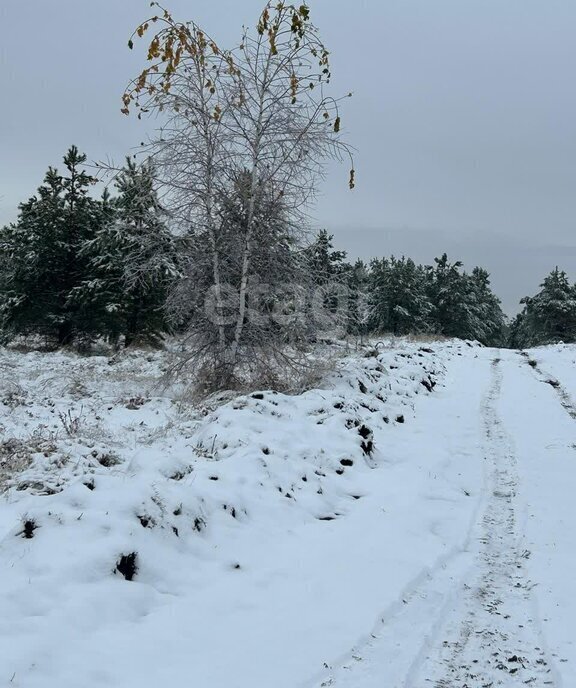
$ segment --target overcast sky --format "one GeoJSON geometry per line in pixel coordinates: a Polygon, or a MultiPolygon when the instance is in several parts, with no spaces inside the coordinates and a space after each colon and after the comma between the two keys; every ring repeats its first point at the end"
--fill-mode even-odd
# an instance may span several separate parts
{"type": "MultiPolygon", "coordinates": [[[[442,248],[459,251],[468,265],[480,261],[491,271],[509,312],[522,294],[535,290],[544,273],[558,263],[576,278],[576,0],[310,0],[312,16],[332,54],[333,93],[354,93],[343,114],[343,127],[356,149],[357,189],[348,192],[346,167],[331,169],[314,212],[315,225],[328,227],[353,257],[405,252],[427,262],[442,248]]],[[[131,31],[150,11],[148,0],[0,0],[0,224],[15,219],[17,203],[33,194],[49,164],[58,164],[67,147],[74,142],[92,159],[120,158],[141,140],[151,124],[123,116],[119,111],[124,84],[142,67],[141,55],[125,47],[131,31]]],[[[165,0],[177,18],[195,18],[223,45],[234,45],[243,23],[255,23],[263,0],[165,0]]]]}

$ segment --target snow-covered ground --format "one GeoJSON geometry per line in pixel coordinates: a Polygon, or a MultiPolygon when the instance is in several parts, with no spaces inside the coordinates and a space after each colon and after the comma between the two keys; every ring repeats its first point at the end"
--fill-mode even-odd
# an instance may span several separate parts
{"type": "Polygon", "coordinates": [[[576,348],[556,347],[521,353],[486,349],[460,342],[421,344],[396,340],[369,357],[366,350],[343,357],[322,387],[295,397],[264,391],[202,406],[190,405],[156,384],[168,362],[165,353],[125,353],[117,359],[0,351],[0,686],[27,688],[153,688],[165,684],[202,688],[410,688],[450,686],[576,686],[574,492],[576,485],[576,440],[570,393],[576,393],[576,348]]]}

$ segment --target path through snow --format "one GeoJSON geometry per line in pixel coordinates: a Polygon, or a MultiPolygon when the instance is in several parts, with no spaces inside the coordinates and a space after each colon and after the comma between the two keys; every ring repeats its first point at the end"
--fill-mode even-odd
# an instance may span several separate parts
{"type": "Polygon", "coordinates": [[[544,644],[541,621],[537,618],[531,597],[532,583],[526,575],[524,563],[530,553],[523,548],[521,535],[518,531],[516,496],[519,480],[514,443],[498,415],[496,403],[502,391],[501,358],[495,358],[492,363],[492,381],[482,407],[485,436],[485,450],[489,476],[486,508],[478,525],[477,547],[472,568],[459,587],[456,598],[448,610],[447,617],[417,674],[416,686],[430,684],[438,688],[473,686],[481,687],[522,685],[543,686],[556,684],[551,675],[550,663],[543,648],[544,644]]]}
{"type": "MultiPolygon", "coordinates": [[[[569,429],[560,407],[574,419],[572,402],[559,380],[550,385],[548,376],[532,363],[512,352],[484,351],[481,355],[486,371],[486,390],[480,409],[482,428],[478,446],[485,464],[485,482],[477,519],[473,522],[464,549],[431,573],[405,600],[400,614],[384,619],[363,648],[358,646],[349,658],[324,676],[316,685],[338,688],[484,688],[523,686],[571,686],[575,683],[562,681],[574,676],[573,621],[556,618],[554,649],[563,648],[563,656],[549,649],[545,625],[556,615],[550,599],[537,600],[535,589],[547,580],[533,579],[532,574],[557,573],[563,562],[528,549],[529,543],[540,549],[544,542],[556,543],[563,510],[569,511],[572,497],[560,489],[558,478],[573,484],[574,468],[564,463],[565,474],[557,473],[541,495],[536,487],[542,480],[531,482],[535,456],[542,476],[547,474],[546,458],[574,459],[573,448],[566,440],[569,429]],[[549,517],[539,529],[539,515],[555,496],[558,500],[557,520],[549,517]],[[563,449],[573,452],[553,456],[549,439],[554,432],[564,438],[563,449]],[[541,566],[529,567],[534,553],[541,566]],[[520,458],[516,446],[517,440],[522,444],[520,458]],[[539,611],[544,607],[548,613],[543,617],[539,611]]],[[[569,570],[565,569],[563,582],[553,591],[557,608],[565,593],[569,607],[574,596],[569,570]]],[[[566,556],[567,543],[554,554],[566,556]]]]}

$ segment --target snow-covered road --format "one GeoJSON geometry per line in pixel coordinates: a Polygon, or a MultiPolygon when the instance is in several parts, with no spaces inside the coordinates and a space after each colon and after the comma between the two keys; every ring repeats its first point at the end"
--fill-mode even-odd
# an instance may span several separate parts
{"type": "Polygon", "coordinates": [[[0,500],[0,688],[154,688],[160,685],[192,685],[197,688],[464,688],[576,686],[576,421],[571,393],[576,390],[576,349],[549,348],[523,354],[449,343],[431,345],[397,343],[374,358],[350,359],[327,388],[291,398],[266,392],[236,400],[207,415],[190,416],[164,398],[145,398],[110,385],[133,379],[129,360],[124,374],[90,359],[22,359],[11,352],[0,363],[22,377],[19,402],[6,404],[0,423],[7,437],[26,425],[37,445],[39,427],[44,435],[58,413],[80,409],[97,420],[76,437],[53,436],[0,500]],[[47,384],[38,371],[57,364],[74,371],[72,394],[63,389],[58,400],[38,396],[47,384]],[[120,553],[137,552],[139,569],[131,582],[113,569],[120,553]],[[35,522],[31,538],[25,532],[25,522],[35,522]]]}
{"type": "MultiPolygon", "coordinates": [[[[555,384],[527,357],[514,352],[479,351],[480,367],[476,374],[485,390],[479,413],[482,423],[482,436],[469,453],[480,452],[485,463],[485,481],[481,500],[482,506],[472,524],[465,547],[458,557],[445,563],[414,590],[401,613],[383,621],[368,643],[318,685],[346,688],[415,688],[429,686],[437,688],[486,688],[494,686],[576,686],[576,559],[574,526],[576,522],[575,496],[576,452],[573,403],[561,382],[555,384]]],[[[450,397],[458,390],[453,386],[450,397]]]]}

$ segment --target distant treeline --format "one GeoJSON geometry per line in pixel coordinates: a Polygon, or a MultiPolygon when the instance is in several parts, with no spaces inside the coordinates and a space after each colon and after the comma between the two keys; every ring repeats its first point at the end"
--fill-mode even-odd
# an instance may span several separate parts
{"type": "Polygon", "coordinates": [[[478,267],[474,268],[470,274],[463,271],[461,262],[450,262],[445,254],[435,260],[433,266],[418,265],[408,257],[374,259],[367,264],[360,260],[353,264],[347,263],[345,253],[333,249],[331,236],[325,231],[321,231],[312,247],[314,271],[317,280],[346,282],[350,296],[348,332],[363,335],[390,333],[397,335],[428,333],[477,340],[487,345],[503,344],[505,336],[505,319],[498,299],[491,290],[488,272],[478,267]]]}
{"type": "MultiPolygon", "coordinates": [[[[138,165],[129,159],[115,179],[115,196],[106,189],[98,200],[88,192],[97,181],[82,168],[86,158],[73,146],[64,157],[64,174],[50,167],[36,195],[20,205],[17,222],[0,229],[0,329],[5,342],[19,335],[42,335],[55,345],[71,345],[88,348],[93,341],[103,338],[113,343],[159,342],[165,334],[188,329],[186,308],[166,308],[181,283],[193,274],[194,248],[183,233],[171,226],[171,218],[161,205],[154,183],[154,170],[150,162],[138,165]]],[[[262,261],[275,260],[275,272],[292,263],[300,268],[291,272],[321,295],[323,306],[343,333],[360,337],[381,334],[434,334],[477,340],[484,344],[521,347],[558,340],[573,341],[576,331],[576,293],[563,272],[556,270],[544,280],[541,293],[523,300],[524,310],[507,326],[498,298],[492,292],[488,273],[479,266],[465,273],[460,262],[450,262],[446,254],[434,260],[434,265],[417,265],[409,258],[385,258],[349,263],[344,252],[334,249],[331,236],[324,229],[305,248],[282,245],[282,252],[267,258],[265,239],[282,220],[273,208],[266,208],[266,226],[262,233],[262,261]]],[[[225,240],[230,241],[230,255],[236,250],[234,226],[242,221],[241,207],[227,205],[220,211],[227,214],[225,240]]],[[[315,336],[303,329],[299,336],[315,336]]],[[[199,279],[196,290],[205,288],[199,279]]]]}

